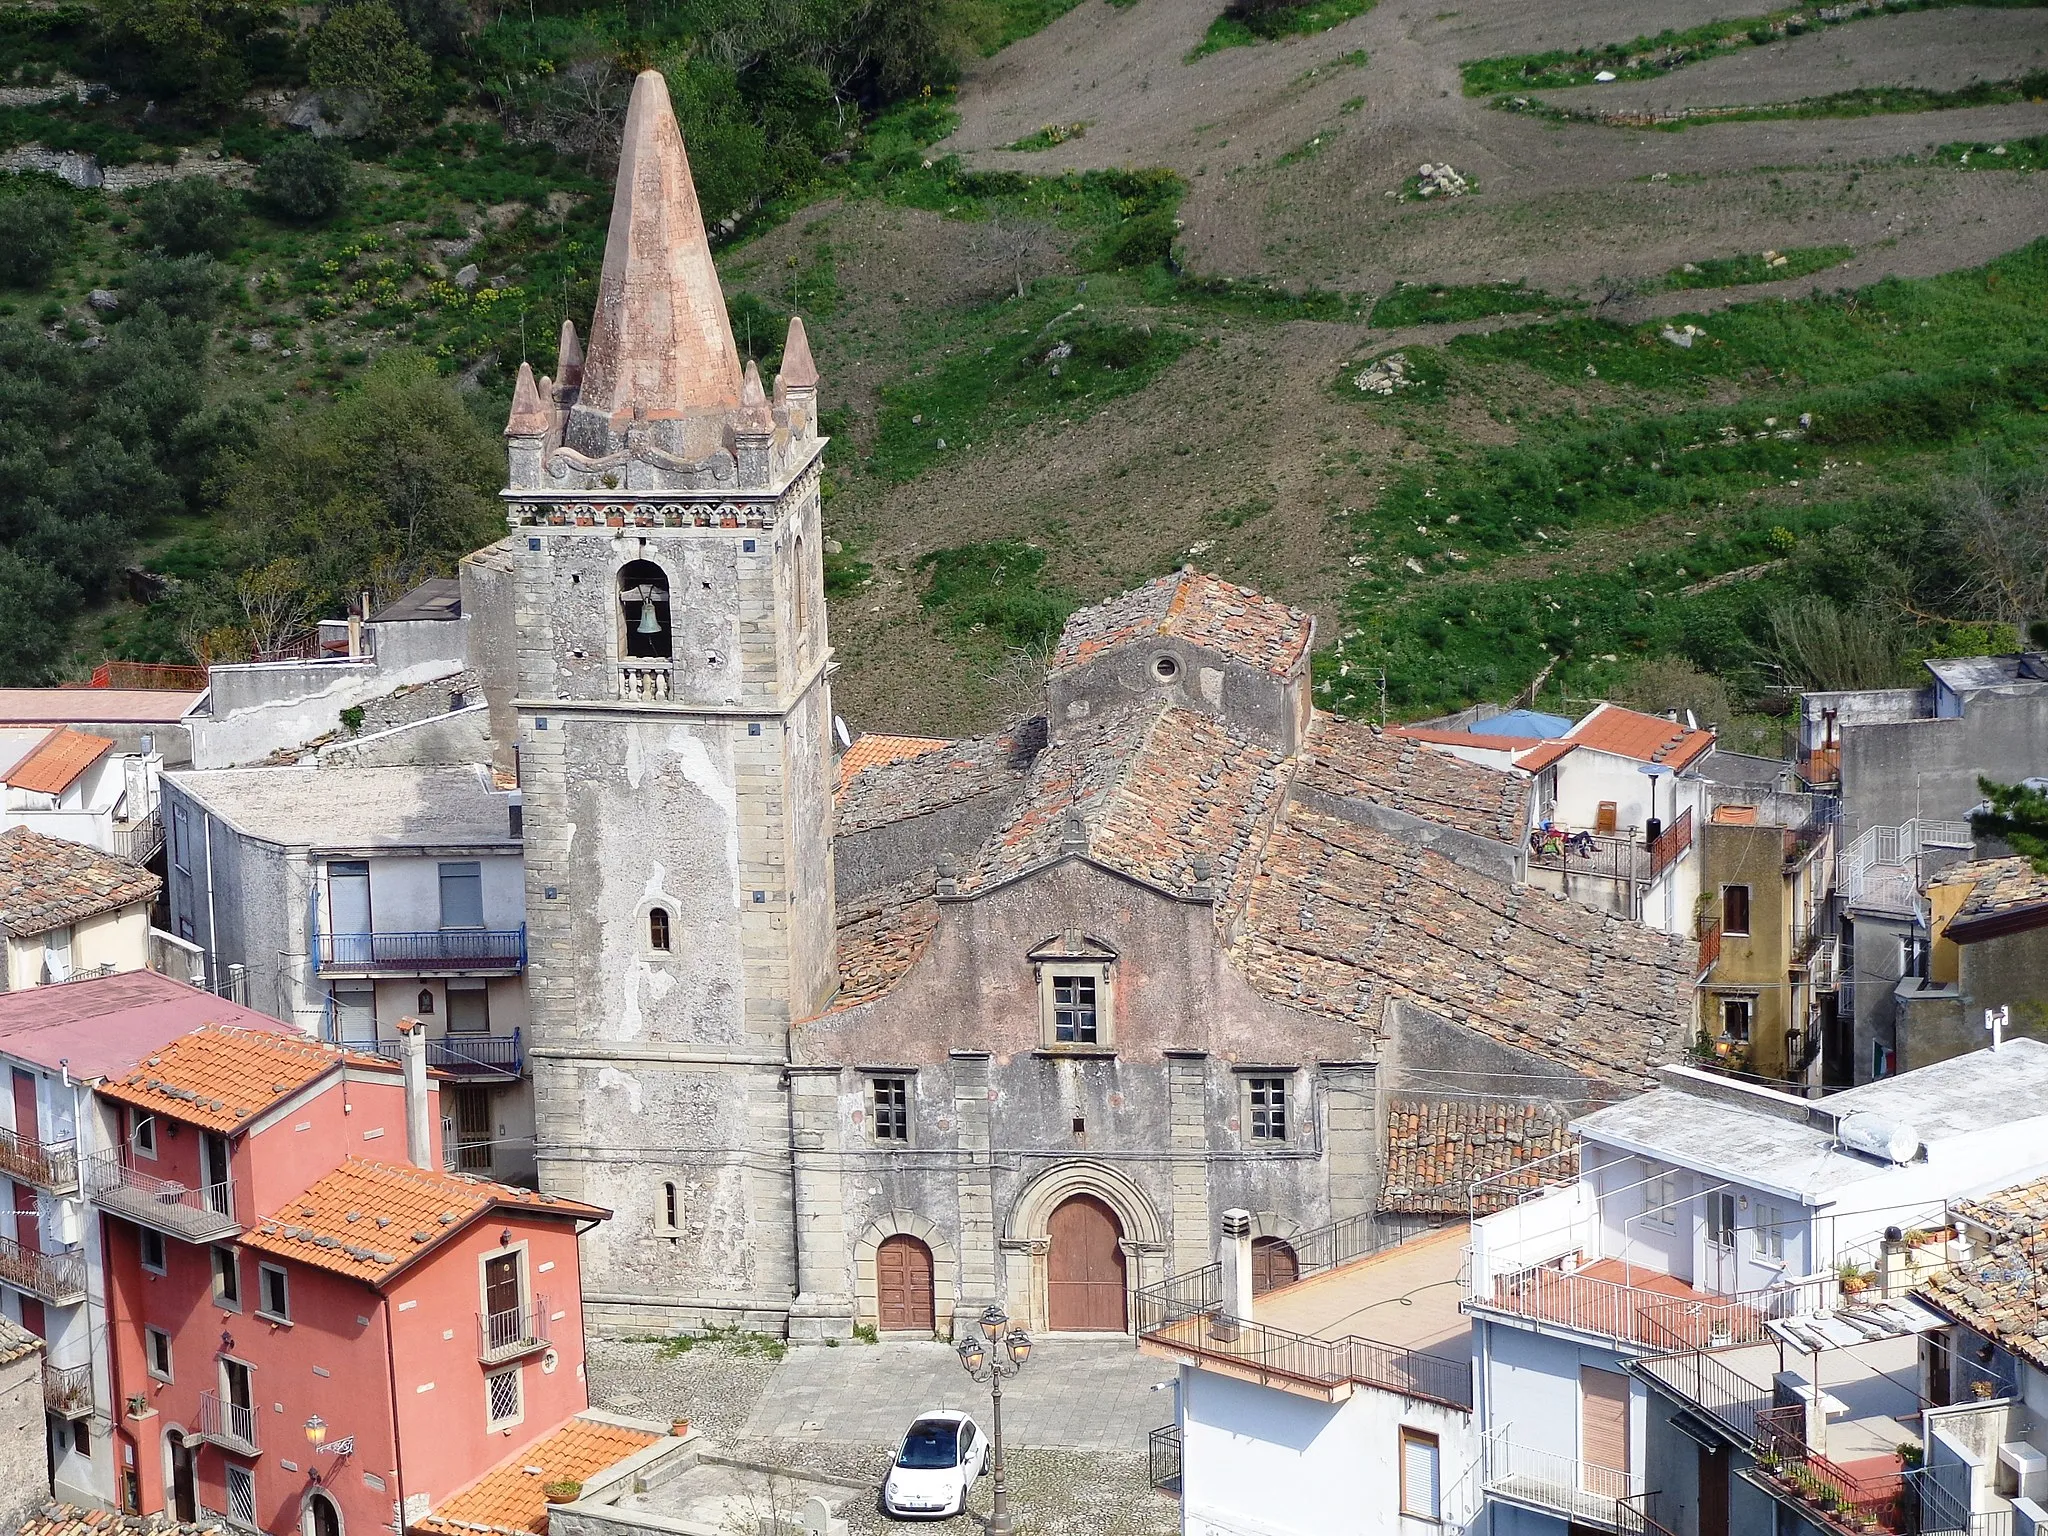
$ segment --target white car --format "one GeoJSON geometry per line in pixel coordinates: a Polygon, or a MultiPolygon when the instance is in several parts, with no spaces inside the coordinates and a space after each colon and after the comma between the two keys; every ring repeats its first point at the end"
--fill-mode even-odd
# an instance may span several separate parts
{"type": "Polygon", "coordinates": [[[989,1452],[988,1441],[972,1418],[960,1411],[940,1410],[921,1415],[909,1428],[882,1488],[882,1511],[891,1517],[940,1519],[964,1513],[974,1481],[986,1472],[989,1452]]]}

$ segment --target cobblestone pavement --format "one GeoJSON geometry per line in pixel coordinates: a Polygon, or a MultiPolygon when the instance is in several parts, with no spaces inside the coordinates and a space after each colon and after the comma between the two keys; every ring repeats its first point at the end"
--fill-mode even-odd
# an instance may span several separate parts
{"type": "MultiPolygon", "coordinates": [[[[934,1342],[888,1342],[877,1345],[792,1350],[767,1384],[743,1430],[748,1439],[794,1439],[813,1435],[822,1440],[880,1445],[894,1443],[919,1412],[939,1408],[962,1408],[987,1425],[989,1391],[967,1378],[951,1345],[934,1342]]],[[[1174,1418],[1173,1393],[1152,1388],[1174,1378],[1171,1366],[1139,1354],[1128,1342],[1055,1340],[1038,1343],[1025,1370],[1004,1388],[1005,1441],[1009,1446],[1097,1451],[1144,1451],[1150,1430],[1174,1418]]]]}
{"type": "MultiPolygon", "coordinates": [[[[916,1411],[946,1404],[987,1409],[986,1393],[967,1381],[949,1347],[941,1344],[896,1344],[791,1350],[782,1362],[743,1344],[697,1343],[684,1352],[657,1344],[591,1340],[587,1370],[592,1405],[656,1420],[687,1416],[730,1456],[796,1474],[858,1480],[867,1486],[833,1501],[855,1536],[928,1530],[939,1536],[968,1536],[985,1528],[991,1501],[991,1481],[982,1478],[964,1517],[912,1528],[881,1516],[875,1495],[896,1442],[916,1411]]],[[[1058,1340],[1039,1344],[1026,1370],[1005,1392],[1005,1419],[1011,1507],[1021,1536],[1168,1536],[1179,1529],[1179,1504],[1149,1487],[1145,1446],[1148,1429],[1173,1418],[1172,1393],[1149,1390],[1171,1376],[1167,1368],[1123,1345],[1058,1340]],[[1040,1445],[1045,1438],[1073,1438],[1077,1429],[1094,1449],[1040,1445]]],[[[779,1505],[778,1480],[762,1475],[751,1485],[720,1470],[717,1493],[752,1487],[732,1508],[779,1505]]]]}

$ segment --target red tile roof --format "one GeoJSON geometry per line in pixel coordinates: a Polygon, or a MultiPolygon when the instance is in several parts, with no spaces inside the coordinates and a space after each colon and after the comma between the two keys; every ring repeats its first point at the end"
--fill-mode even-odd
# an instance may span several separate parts
{"type": "Polygon", "coordinates": [[[1513,766],[1526,773],[1533,774],[1538,773],[1565,756],[1573,749],[1573,743],[1560,740],[1550,740],[1542,743],[1525,752],[1518,754],[1513,760],[1513,766]]]}
{"type": "Polygon", "coordinates": [[[1068,671],[1109,650],[1142,639],[1172,636],[1281,676],[1291,675],[1307,655],[1314,634],[1311,615],[1247,588],[1189,568],[1156,579],[1104,603],[1077,611],[1068,621],[1048,670],[1054,674],[1068,671]]]}
{"type": "Polygon", "coordinates": [[[89,735],[66,727],[58,727],[7,772],[6,781],[9,788],[59,796],[115,746],[113,739],[89,735]]]}
{"type": "Polygon", "coordinates": [[[1919,1294],[1941,1311],[2005,1346],[2038,1369],[2048,1370],[2048,1179],[2040,1179],[1952,1205],[1953,1214],[1989,1229],[1990,1247],[1981,1257],[1951,1265],[1931,1278],[1919,1294]]]}
{"type": "Polygon", "coordinates": [[[920,738],[878,738],[885,742],[922,744],[916,749],[881,756],[850,773],[846,766],[872,737],[862,737],[840,761],[837,831],[846,836],[918,817],[998,791],[1015,793],[1046,738],[1045,721],[1034,717],[1008,732],[953,742],[926,742],[920,738]]]}
{"type": "Polygon", "coordinates": [[[22,826],[0,833],[0,930],[17,937],[27,937],[151,899],[163,885],[160,878],[138,865],[79,843],[48,837],[22,826]]]}
{"type": "Polygon", "coordinates": [[[240,1239],[243,1245],[371,1283],[383,1282],[488,1211],[515,1208],[573,1220],[602,1220],[610,1213],[598,1207],[479,1180],[410,1166],[350,1158],[257,1224],[240,1239]]]}
{"type": "Polygon", "coordinates": [[[1560,740],[1644,762],[1661,764],[1677,771],[1711,749],[1716,738],[1710,730],[1688,728],[1659,716],[1646,714],[1605,702],[1581,720],[1560,740]]]}
{"type": "Polygon", "coordinates": [[[63,1063],[73,1077],[89,1080],[127,1075],[144,1058],[207,1023],[275,1031],[283,1027],[261,1014],[165,976],[144,970],[0,994],[0,1052],[54,1071],[63,1063]]]}
{"type": "Polygon", "coordinates": [[[858,738],[839,758],[837,772],[837,788],[842,795],[850,782],[868,767],[904,762],[948,747],[953,744],[945,739],[867,734],[858,738]]]}
{"type": "Polygon", "coordinates": [[[18,1536],[221,1536],[219,1524],[181,1524],[163,1514],[148,1516],[128,1516],[106,1509],[87,1509],[59,1502],[50,1502],[35,1512],[19,1527],[18,1536]]]}
{"type": "Polygon", "coordinates": [[[1530,1167],[1570,1146],[1567,1110],[1559,1104],[1511,1100],[1403,1097],[1388,1101],[1385,1170],[1380,1209],[1391,1212],[1464,1216],[1500,1209],[1544,1181],[1544,1170],[1530,1167]]]}
{"type": "Polygon", "coordinates": [[[655,1433],[577,1416],[538,1441],[518,1450],[466,1488],[450,1496],[439,1509],[413,1524],[411,1530],[441,1536],[470,1536],[480,1531],[512,1536],[540,1536],[549,1529],[544,1487],[554,1481],[584,1482],[663,1438],[655,1433]]]}
{"type": "Polygon", "coordinates": [[[294,1095],[345,1062],[372,1070],[397,1073],[396,1065],[378,1058],[350,1055],[279,1026],[269,1030],[208,1024],[177,1038],[139,1062],[131,1072],[101,1087],[106,1097],[221,1133],[234,1131],[270,1107],[294,1095]]]}
{"type": "Polygon", "coordinates": [[[1479,765],[1429,749],[1415,733],[1342,719],[1319,711],[1313,714],[1305,747],[1306,759],[1296,779],[1297,790],[1332,795],[1344,802],[1361,802],[1518,847],[1527,828],[1529,781],[1524,775],[1479,765]]]}

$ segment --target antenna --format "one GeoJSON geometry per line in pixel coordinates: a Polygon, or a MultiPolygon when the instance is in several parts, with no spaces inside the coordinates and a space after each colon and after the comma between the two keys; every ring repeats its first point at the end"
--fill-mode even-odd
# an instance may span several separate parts
{"type": "Polygon", "coordinates": [[[1380,707],[1380,724],[1383,728],[1387,725],[1388,717],[1387,686],[1385,667],[1381,666],[1378,672],[1378,684],[1380,707]]]}

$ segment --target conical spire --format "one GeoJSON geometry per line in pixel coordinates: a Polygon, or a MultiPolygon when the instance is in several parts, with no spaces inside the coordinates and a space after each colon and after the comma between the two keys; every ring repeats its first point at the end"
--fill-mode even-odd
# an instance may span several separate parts
{"type": "Polygon", "coordinates": [[[563,390],[579,388],[584,368],[584,353],[573,322],[565,318],[562,325],[559,339],[556,382],[563,390]]]}
{"type": "Polygon", "coordinates": [[[743,432],[772,433],[776,425],[754,360],[749,359],[746,364],[735,424],[736,429],[743,432]]]}
{"type": "Polygon", "coordinates": [[[518,372],[510,414],[503,434],[508,437],[545,435],[551,426],[551,417],[538,389],[530,364],[522,362],[518,372]]]}
{"type": "Polygon", "coordinates": [[[652,70],[640,74],[633,89],[622,140],[615,197],[576,417],[587,423],[593,414],[615,431],[638,412],[651,420],[704,410],[729,411],[739,402],[740,366],[682,139],[662,75],[652,70]]]}
{"type": "Polygon", "coordinates": [[[779,376],[780,385],[789,388],[816,388],[819,382],[819,375],[810,349],[804,324],[799,316],[793,316],[789,324],[779,376]]]}

